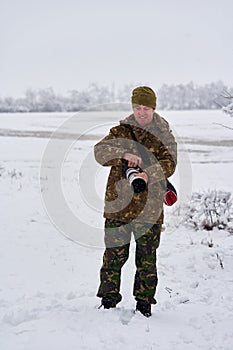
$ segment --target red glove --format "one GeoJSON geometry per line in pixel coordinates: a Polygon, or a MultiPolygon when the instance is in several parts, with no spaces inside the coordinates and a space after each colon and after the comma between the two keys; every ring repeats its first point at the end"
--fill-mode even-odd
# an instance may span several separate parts
{"type": "Polygon", "coordinates": [[[164,203],[169,206],[171,206],[177,202],[177,193],[173,185],[167,180],[167,184],[166,193],[164,195],[164,203]]]}

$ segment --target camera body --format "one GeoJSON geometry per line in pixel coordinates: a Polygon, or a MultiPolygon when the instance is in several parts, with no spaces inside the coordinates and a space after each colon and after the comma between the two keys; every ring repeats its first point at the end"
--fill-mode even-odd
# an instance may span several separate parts
{"type": "Polygon", "coordinates": [[[125,177],[128,181],[130,185],[135,193],[140,193],[145,191],[147,187],[147,183],[146,182],[142,177],[138,176],[137,175],[138,174],[142,172],[142,170],[138,167],[126,167],[125,170],[125,177]],[[136,176],[135,175],[136,173],[136,176]]]}

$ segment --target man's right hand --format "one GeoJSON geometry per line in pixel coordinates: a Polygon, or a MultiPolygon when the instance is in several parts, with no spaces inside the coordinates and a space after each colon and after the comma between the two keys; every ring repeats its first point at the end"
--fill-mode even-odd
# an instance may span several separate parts
{"type": "Polygon", "coordinates": [[[125,153],[123,157],[123,159],[127,160],[128,162],[128,166],[131,167],[135,167],[139,166],[140,168],[142,161],[141,157],[139,157],[135,155],[129,153],[125,153]]]}

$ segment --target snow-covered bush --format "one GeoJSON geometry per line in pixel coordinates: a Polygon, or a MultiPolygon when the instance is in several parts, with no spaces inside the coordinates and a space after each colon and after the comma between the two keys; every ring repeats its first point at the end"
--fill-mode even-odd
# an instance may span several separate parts
{"type": "Polygon", "coordinates": [[[224,92],[222,95],[222,96],[227,102],[227,104],[226,105],[222,107],[222,110],[230,116],[233,116],[233,94],[229,93],[231,92],[225,91],[224,92]]]}
{"type": "Polygon", "coordinates": [[[233,116],[233,102],[230,103],[225,107],[222,108],[224,112],[231,116],[233,116]]]}
{"type": "Polygon", "coordinates": [[[215,227],[219,229],[225,229],[232,233],[233,233],[233,217],[232,202],[231,193],[222,191],[213,190],[202,193],[193,193],[186,216],[184,222],[185,224],[194,228],[197,230],[203,229],[206,230],[211,230],[215,227]]]}

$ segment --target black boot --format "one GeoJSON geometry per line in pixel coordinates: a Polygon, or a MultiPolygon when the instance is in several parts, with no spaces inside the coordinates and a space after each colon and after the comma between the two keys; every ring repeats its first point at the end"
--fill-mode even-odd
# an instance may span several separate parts
{"type": "Polygon", "coordinates": [[[145,317],[150,317],[152,315],[151,312],[151,304],[147,302],[142,300],[138,300],[136,306],[136,310],[140,311],[145,317]]]}
{"type": "Polygon", "coordinates": [[[103,296],[101,306],[105,307],[103,308],[106,309],[115,308],[117,303],[117,301],[110,298],[104,297],[103,296]]]}

